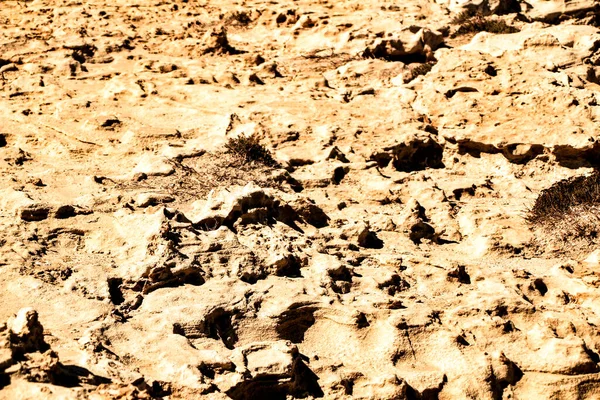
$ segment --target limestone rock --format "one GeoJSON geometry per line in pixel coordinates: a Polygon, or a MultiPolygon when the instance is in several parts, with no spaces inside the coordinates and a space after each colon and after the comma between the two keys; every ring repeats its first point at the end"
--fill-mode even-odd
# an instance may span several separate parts
{"type": "Polygon", "coordinates": [[[551,21],[555,20],[564,14],[583,14],[594,9],[598,4],[592,0],[578,0],[574,1],[552,0],[551,1],[537,0],[533,1],[529,1],[527,7],[528,7],[527,14],[536,20],[551,21]]]}
{"type": "Polygon", "coordinates": [[[364,51],[363,56],[367,57],[382,58],[393,60],[400,60],[404,59],[408,56],[413,56],[422,57],[426,59],[433,59],[433,53],[443,42],[443,35],[438,32],[416,26],[412,26],[401,31],[394,37],[387,39],[378,39],[364,51]]]}
{"type": "Polygon", "coordinates": [[[320,208],[309,201],[297,199],[295,196],[291,196],[289,204],[277,197],[270,190],[260,188],[251,182],[247,186],[235,188],[233,192],[228,191],[212,192],[203,209],[196,217],[195,224],[207,230],[214,230],[223,225],[232,227],[236,224],[243,225],[260,223],[266,224],[276,220],[289,224],[295,224],[298,220],[319,227],[326,225],[328,218],[320,208]]]}

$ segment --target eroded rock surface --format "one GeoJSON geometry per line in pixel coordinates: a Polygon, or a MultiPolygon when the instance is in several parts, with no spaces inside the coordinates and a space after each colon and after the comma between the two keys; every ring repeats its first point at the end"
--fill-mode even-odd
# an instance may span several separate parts
{"type": "Polygon", "coordinates": [[[600,45],[599,16],[596,1],[440,0],[316,2],[307,0],[274,2],[57,2],[5,0],[0,8],[0,327],[0,399],[274,399],[297,398],[358,399],[467,399],[594,398],[600,390],[600,302],[597,240],[580,236],[577,254],[531,227],[525,216],[540,192],[561,179],[587,174],[600,166],[600,45]]]}

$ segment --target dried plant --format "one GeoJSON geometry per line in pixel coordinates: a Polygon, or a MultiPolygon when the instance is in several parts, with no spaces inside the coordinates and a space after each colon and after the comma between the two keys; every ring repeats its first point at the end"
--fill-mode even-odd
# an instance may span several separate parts
{"type": "Polygon", "coordinates": [[[493,17],[487,17],[479,13],[464,12],[457,15],[452,21],[452,23],[459,26],[453,34],[454,37],[461,35],[485,31],[490,33],[501,34],[514,33],[519,32],[519,29],[511,25],[507,24],[504,20],[493,17]]]}
{"type": "Polygon", "coordinates": [[[596,172],[587,176],[579,176],[559,181],[541,192],[527,214],[526,219],[533,227],[542,231],[547,236],[544,240],[537,239],[538,242],[546,241],[555,242],[558,248],[570,253],[575,253],[587,245],[597,243],[600,230],[600,172],[596,172]]]}
{"type": "Polygon", "coordinates": [[[235,155],[243,159],[247,162],[258,162],[268,166],[277,166],[277,163],[272,156],[271,152],[261,144],[259,138],[255,135],[247,136],[241,135],[237,137],[229,139],[225,146],[227,153],[235,155]]]}

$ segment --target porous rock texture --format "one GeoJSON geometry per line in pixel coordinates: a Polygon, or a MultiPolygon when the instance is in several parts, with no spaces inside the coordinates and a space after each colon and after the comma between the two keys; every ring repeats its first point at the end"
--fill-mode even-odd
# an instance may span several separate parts
{"type": "Polygon", "coordinates": [[[540,192],[561,179],[587,174],[600,165],[600,21],[597,1],[498,0],[198,1],[94,1],[0,0],[0,322],[0,379],[1,399],[451,399],[591,399],[600,397],[600,266],[593,245],[572,253],[565,244],[553,246],[524,218],[540,192]],[[226,151],[226,144],[241,135],[256,138],[274,157],[269,165],[226,151]]]}

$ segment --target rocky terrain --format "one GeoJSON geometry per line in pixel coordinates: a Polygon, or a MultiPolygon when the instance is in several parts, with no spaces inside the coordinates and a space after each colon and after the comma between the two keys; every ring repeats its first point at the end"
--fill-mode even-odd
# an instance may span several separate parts
{"type": "Polygon", "coordinates": [[[564,178],[580,187],[600,163],[600,3],[592,0],[390,0],[172,1],[0,1],[0,352],[0,399],[8,399],[600,399],[600,247],[596,241],[599,209],[584,204],[546,218],[562,189],[545,191],[564,178]]]}

